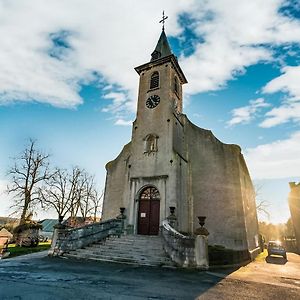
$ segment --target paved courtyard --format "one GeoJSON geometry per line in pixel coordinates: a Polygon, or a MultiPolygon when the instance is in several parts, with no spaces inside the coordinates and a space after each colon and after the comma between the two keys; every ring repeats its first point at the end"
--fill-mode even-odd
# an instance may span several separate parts
{"type": "Polygon", "coordinates": [[[225,270],[195,271],[153,268],[95,262],[71,260],[60,258],[49,258],[43,253],[36,254],[0,261],[0,299],[31,299],[124,299],[203,299],[300,299],[300,260],[298,255],[288,254],[289,262],[281,264],[280,258],[272,262],[259,261],[237,270],[225,270]]]}

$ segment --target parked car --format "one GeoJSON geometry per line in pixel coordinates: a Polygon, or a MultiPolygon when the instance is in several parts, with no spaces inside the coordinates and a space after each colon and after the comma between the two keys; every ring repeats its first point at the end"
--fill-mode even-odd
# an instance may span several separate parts
{"type": "Polygon", "coordinates": [[[276,255],[283,256],[284,259],[287,259],[286,250],[281,244],[279,241],[269,241],[267,248],[268,254],[268,256],[272,255],[276,255]]]}

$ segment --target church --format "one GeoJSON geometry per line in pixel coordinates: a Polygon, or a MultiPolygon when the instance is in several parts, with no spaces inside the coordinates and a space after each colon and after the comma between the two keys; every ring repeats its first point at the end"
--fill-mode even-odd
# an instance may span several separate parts
{"type": "Polygon", "coordinates": [[[258,223],[257,219],[254,189],[240,146],[232,144],[225,144],[216,138],[210,130],[200,128],[191,122],[183,112],[183,85],[187,83],[187,79],[170,47],[164,28],[149,61],[135,68],[139,78],[138,98],[136,119],[133,123],[131,141],[124,146],[118,157],[106,165],[107,174],[104,198],[102,221],[117,217],[121,207],[125,209],[127,232],[136,235],[159,235],[162,222],[172,214],[176,216],[176,230],[187,235],[192,235],[198,226],[198,216],[206,216],[205,226],[209,232],[208,241],[209,245],[220,245],[234,250],[251,252],[258,247],[258,223]]]}

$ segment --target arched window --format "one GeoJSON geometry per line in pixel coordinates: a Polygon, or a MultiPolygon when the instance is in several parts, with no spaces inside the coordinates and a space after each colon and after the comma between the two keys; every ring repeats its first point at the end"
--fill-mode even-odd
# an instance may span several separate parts
{"type": "Polygon", "coordinates": [[[147,187],[141,192],[140,196],[140,200],[160,200],[160,196],[159,192],[156,188],[151,186],[152,187],[147,187]]]}
{"type": "Polygon", "coordinates": [[[150,89],[158,88],[159,86],[159,74],[157,71],[155,72],[151,75],[150,85],[150,89]]]}
{"type": "Polygon", "coordinates": [[[157,142],[158,136],[153,134],[150,134],[146,136],[144,140],[144,153],[148,153],[155,152],[158,150],[157,147],[157,142]]]}
{"type": "Polygon", "coordinates": [[[177,93],[178,95],[179,89],[178,84],[178,80],[176,76],[174,78],[174,89],[175,93],[177,93]]]}

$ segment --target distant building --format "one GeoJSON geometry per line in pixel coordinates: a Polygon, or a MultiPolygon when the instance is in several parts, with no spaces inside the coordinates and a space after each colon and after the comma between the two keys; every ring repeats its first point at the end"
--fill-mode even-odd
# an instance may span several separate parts
{"type": "Polygon", "coordinates": [[[19,221],[20,220],[16,218],[4,217],[0,217],[0,228],[5,226],[7,225],[11,225],[9,226],[14,227],[18,225],[19,221]]]}
{"type": "Polygon", "coordinates": [[[8,231],[7,229],[3,228],[0,230],[0,239],[4,238],[6,239],[10,239],[8,240],[12,239],[13,235],[13,234],[8,231]]]}
{"type": "Polygon", "coordinates": [[[90,224],[94,223],[94,218],[92,217],[70,217],[64,221],[63,224],[69,227],[71,227],[75,228],[84,226],[90,224]]]}
{"type": "Polygon", "coordinates": [[[42,224],[42,230],[41,228],[39,234],[44,237],[48,237],[46,238],[51,239],[54,231],[54,227],[58,222],[58,220],[56,219],[45,219],[43,220],[38,222],[41,226],[42,224]]]}
{"type": "Polygon", "coordinates": [[[300,181],[297,185],[294,181],[289,183],[291,189],[289,195],[288,199],[291,216],[292,221],[294,229],[298,252],[300,255],[300,181]]]}

